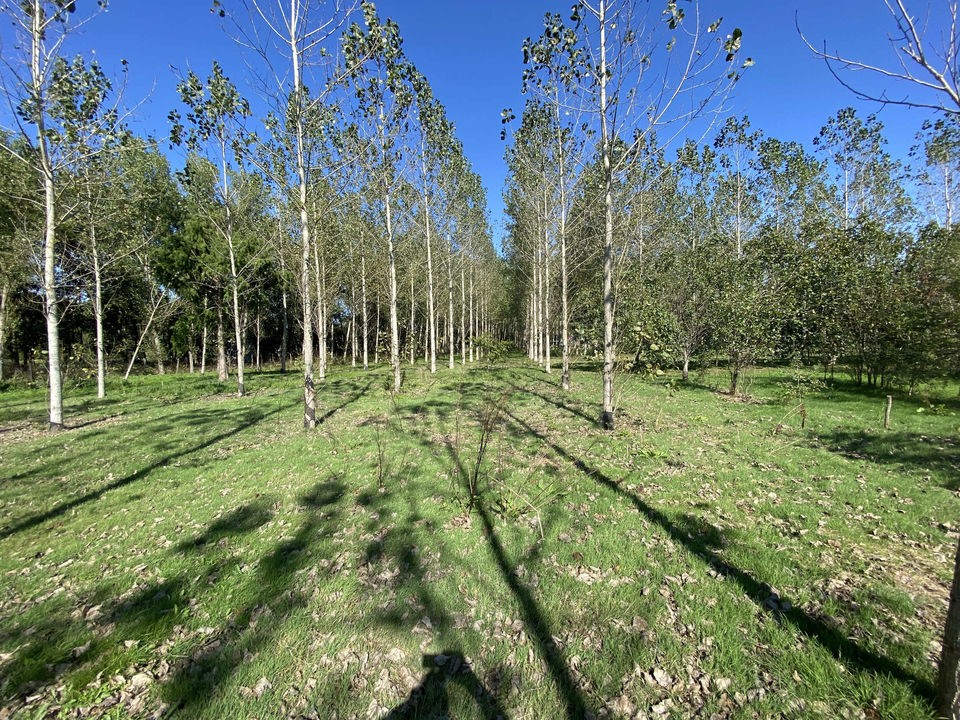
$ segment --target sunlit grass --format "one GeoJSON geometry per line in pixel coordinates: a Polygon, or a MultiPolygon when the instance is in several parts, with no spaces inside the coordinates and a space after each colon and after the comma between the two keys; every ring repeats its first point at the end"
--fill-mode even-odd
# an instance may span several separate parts
{"type": "Polygon", "coordinates": [[[0,398],[0,699],[24,717],[63,717],[80,708],[102,717],[149,716],[164,707],[176,717],[365,717],[397,711],[392,717],[549,717],[661,715],[931,718],[930,696],[956,531],[960,417],[954,386],[911,397],[895,392],[892,428],[881,427],[886,392],[868,392],[840,380],[823,384],[800,400],[790,389],[792,369],[754,372],[747,399],[729,398],[722,374],[705,373],[690,384],[619,377],[619,426],[613,434],[597,430],[599,375],[580,366],[569,396],[559,389],[559,378],[516,360],[429,374],[422,365],[406,369],[406,390],[393,398],[386,389],[388,371],[335,367],[318,394],[323,422],[314,433],[302,430],[297,374],[252,373],[246,399],[207,376],[145,377],[111,384],[104,402],[82,387],[67,397],[68,432],[47,435],[41,390],[6,389],[0,398]],[[502,402],[480,457],[481,419],[502,402]],[[465,479],[477,475],[480,484],[472,503],[465,479]]]}

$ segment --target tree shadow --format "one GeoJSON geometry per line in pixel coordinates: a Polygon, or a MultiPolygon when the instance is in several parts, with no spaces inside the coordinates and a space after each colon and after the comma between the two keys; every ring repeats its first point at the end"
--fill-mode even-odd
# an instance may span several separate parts
{"type": "Polygon", "coordinates": [[[816,642],[849,668],[861,671],[882,673],[910,684],[917,697],[928,702],[932,702],[934,691],[932,683],[911,673],[892,660],[860,646],[835,627],[789,603],[777,602],[771,607],[771,587],[724,559],[718,551],[726,545],[726,539],[720,534],[699,532],[699,526],[689,519],[685,522],[677,523],[598,469],[591,466],[536,430],[521,418],[508,411],[507,415],[520,427],[549,447],[560,457],[597,483],[630,502],[639,512],[669,535],[673,541],[685,547],[718,573],[734,581],[745,595],[765,612],[775,612],[778,619],[790,623],[797,631],[816,642]]]}
{"type": "MultiPolygon", "coordinates": [[[[405,599],[398,595],[394,607],[382,607],[375,615],[377,622],[402,632],[410,632],[408,612],[411,606],[416,610],[415,615],[424,614],[445,648],[442,652],[423,656],[422,665],[427,671],[421,682],[383,718],[396,720],[412,718],[447,718],[453,716],[448,688],[452,685],[458,686],[468,694],[484,719],[507,718],[506,712],[497,694],[507,671],[501,667],[494,668],[486,675],[491,682],[485,682],[478,677],[467,659],[458,640],[455,619],[430,587],[435,580],[429,566],[424,564],[418,541],[418,525],[422,524],[422,519],[412,498],[408,498],[406,517],[402,523],[381,534],[368,544],[358,574],[371,593],[383,593],[386,588],[410,591],[414,597],[405,599]]],[[[366,498],[364,508],[386,507],[388,492],[366,498]]],[[[431,534],[435,529],[428,524],[424,527],[431,534]]],[[[368,524],[368,531],[374,531],[374,524],[368,524]]]]}
{"type": "Polygon", "coordinates": [[[421,662],[427,672],[420,684],[412,690],[407,699],[384,716],[381,720],[433,720],[444,720],[450,717],[450,702],[448,688],[451,684],[459,685],[474,699],[485,720],[506,720],[507,713],[499,701],[476,675],[466,658],[457,650],[445,650],[441,653],[424,655],[421,662]]]}
{"type": "Polygon", "coordinates": [[[189,717],[207,704],[219,686],[232,676],[243,662],[245,653],[254,654],[273,640],[284,620],[306,605],[309,599],[304,593],[290,592],[295,575],[310,562],[317,546],[333,534],[340,512],[335,508],[346,491],[343,484],[337,476],[330,480],[319,482],[300,497],[300,504],[306,516],[293,537],[280,540],[271,552],[259,562],[255,578],[251,581],[254,596],[230,618],[229,623],[209,634],[197,648],[174,667],[171,677],[163,686],[161,696],[170,706],[170,714],[179,713],[189,717]],[[270,619],[260,622],[260,618],[267,615],[270,619]]]}
{"type": "MultiPolygon", "coordinates": [[[[317,423],[323,423],[339,411],[344,409],[351,404],[357,401],[366,395],[375,384],[375,379],[370,379],[367,383],[349,395],[338,405],[329,409],[321,416],[317,418],[317,423]]],[[[352,388],[356,387],[352,382],[348,384],[352,388]]]]}
{"type": "MultiPolygon", "coordinates": [[[[503,580],[517,601],[527,630],[547,668],[565,706],[567,719],[576,720],[587,716],[587,706],[581,691],[568,666],[562,652],[553,639],[554,633],[548,620],[529,587],[522,581],[516,571],[516,564],[512,563],[495,529],[491,515],[483,499],[482,492],[473,497],[473,508],[480,518],[489,550],[503,580]]],[[[446,446],[448,454],[462,477],[467,477],[467,470],[456,448],[447,441],[446,446]]]]}
{"type": "Polygon", "coordinates": [[[232,537],[249,533],[270,521],[274,514],[269,500],[264,497],[255,502],[242,505],[229,512],[212,522],[203,533],[191,540],[181,541],[175,548],[180,552],[189,552],[201,550],[209,545],[217,543],[232,537]]]}
{"type": "MultiPolygon", "coordinates": [[[[154,471],[172,462],[197,453],[242,432],[272,416],[284,411],[284,405],[273,410],[266,412],[250,409],[244,411],[238,424],[186,449],[178,448],[159,458],[149,465],[72,499],[62,502],[47,510],[22,519],[0,530],[0,541],[46,522],[61,517],[79,507],[100,499],[107,493],[130,485],[147,477],[154,471]]],[[[222,411],[213,411],[219,416],[222,411]]]]}
{"type": "Polygon", "coordinates": [[[598,418],[592,417],[586,414],[583,410],[576,408],[569,404],[555,397],[551,397],[536,390],[528,386],[523,387],[511,382],[511,386],[516,393],[528,394],[540,399],[544,402],[573,415],[580,418],[594,427],[598,427],[598,418]]]}
{"type": "Polygon", "coordinates": [[[900,431],[848,431],[838,429],[832,432],[818,435],[818,441],[828,449],[850,459],[867,461],[877,464],[893,465],[904,470],[935,473],[942,479],[942,486],[951,491],[960,490],[960,444],[955,438],[900,431]]]}

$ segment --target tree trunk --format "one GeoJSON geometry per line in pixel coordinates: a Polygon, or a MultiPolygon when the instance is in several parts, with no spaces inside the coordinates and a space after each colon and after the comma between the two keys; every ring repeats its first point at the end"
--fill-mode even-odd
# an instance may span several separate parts
{"type": "Polygon", "coordinates": [[[323,283],[321,276],[321,266],[317,243],[313,243],[312,249],[313,255],[313,268],[316,296],[316,325],[318,337],[317,372],[319,380],[324,380],[326,373],[326,336],[325,297],[323,283]]]}
{"type": "Polygon", "coordinates": [[[241,313],[239,298],[239,282],[233,236],[233,219],[230,201],[229,182],[227,173],[226,154],[225,146],[221,142],[221,149],[223,160],[222,167],[222,180],[224,192],[226,218],[225,239],[227,244],[230,273],[230,278],[237,364],[237,397],[243,397],[245,393],[244,378],[245,345],[244,341],[243,320],[241,313]]]}
{"type": "Polygon", "coordinates": [[[351,332],[350,337],[351,359],[351,366],[356,368],[357,362],[358,347],[357,338],[357,321],[355,284],[351,282],[351,332]]]}
{"type": "Polygon", "coordinates": [[[437,338],[437,322],[434,295],[434,288],[430,218],[429,208],[427,204],[427,197],[425,193],[424,198],[427,259],[428,320],[429,328],[429,354],[430,372],[436,374],[437,338]]]}
{"type": "Polygon", "coordinates": [[[391,352],[391,365],[393,373],[393,392],[400,392],[402,380],[400,362],[397,294],[397,283],[395,249],[392,220],[392,197],[388,188],[385,194],[386,204],[387,247],[388,251],[389,297],[391,352]]]}
{"type": "Polygon", "coordinates": [[[552,374],[551,355],[551,334],[550,311],[550,285],[551,281],[550,268],[550,255],[548,227],[545,222],[543,239],[544,245],[543,252],[544,260],[543,297],[544,319],[544,369],[547,374],[552,374]]]}
{"type": "Polygon", "coordinates": [[[361,294],[362,316],[362,357],[364,370],[368,369],[369,364],[368,339],[369,341],[368,313],[366,289],[366,279],[365,258],[362,254],[361,259],[361,294]]]}
{"type": "Polygon", "coordinates": [[[684,349],[683,353],[682,376],[682,380],[686,383],[689,379],[689,363],[690,357],[688,352],[684,349]]]}
{"type": "Polygon", "coordinates": [[[448,256],[448,298],[449,304],[447,326],[449,346],[449,353],[448,368],[453,370],[455,362],[454,333],[454,293],[452,269],[453,257],[452,251],[448,256]]]}
{"type": "Polygon", "coordinates": [[[557,123],[559,195],[560,211],[559,225],[561,288],[561,329],[562,363],[561,383],[562,389],[566,391],[570,391],[570,358],[568,288],[566,243],[566,204],[565,167],[560,112],[559,87],[555,106],[557,123]]]}
{"type": "Polygon", "coordinates": [[[380,296],[378,290],[376,298],[375,334],[374,339],[374,363],[379,364],[379,345],[380,323],[380,296]]]}
{"type": "Polygon", "coordinates": [[[97,397],[101,399],[105,397],[105,376],[106,370],[103,325],[102,281],[95,225],[90,217],[88,228],[94,276],[93,308],[95,324],[95,338],[97,362],[97,397]]]}
{"type": "Polygon", "coordinates": [[[154,317],[163,299],[163,295],[161,295],[153,307],[147,322],[139,338],[129,362],[124,376],[124,380],[128,379],[142,344],[147,335],[150,331],[154,317]]]}
{"type": "Polygon", "coordinates": [[[261,319],[259,311],[257,312],[255,323],[255,335],[256,339],[255,346],[255,368],[259,373],[261,370],[261,319]]]}
{"type": "Polygon", "coordinates": [[[411,267],[410,282],[410,322],[408,328],[409,356],[409,362],[411,366],[415,364],[416,341],[415,314],[414,287],[414,281],[413,270],[411,267]]]}
{"type": "Polygon", "coordinates": [[[9,294],[9,285],[5,281],[0,290],[0,382],[4,377],[4,360],[6,349],[5,343],[6,339],[7,302],[9,294]]]}
{"type": "Polygon", "coordinates": [[[467,340],[466,317],[466,303],[465,264],[461,255],[461,273],[460,284],[461,294],[460,323],[461,345],[461,364],[465,366],[467,358],[467,340]]]}
{"type": "Polygon", "coordinates": [[[611,131],[608,124],[607,87],[609,80],[607,69],[606,48],[606,8],[607,0],[599,0],[600,48],[600,105],[605,217],[603,264],[604,353],[602,376],[602,405],[600,423],[603,429],[611,431],[614,429],[614,404],[613,391],[614,371],[616,358],[614,340],[614,280],[613,171],[612,164],[611,131]]]}
{"type": "Polygon", "coordinates": [[[206,368],[206,360],[208,341],[208,327],[206,315],[207,306],[206,298],[204,298],[204,314],[201,338],[201,347],[200,370],[201,375],[205,374],[206,368]]]}
{"type": "Polygon", "coordinates": [[[539,243],[536,243],[534,254],[534,281],[533,285],[534,301],[534,325],[535,339],[534,343],[535,361],[538,365],[542,363],[543,355],[542,312],[542,279],[540,259],[540,250],[539,243]]]}
{"type": "Polygon", "coordinates": [[[225,383],[228,379],[228,369],[225,344],[222,306],[218,304],[217,309],[217,364],[218,380],[225,383]]]}
{"type": "Polygon", "coordinates": [[[958,544],[951,591],[943,640],[936,694],[937,716],[949,720],[960,720],[960,542],[958,544]]]}
{"type": "Polygon", "coordinates": [[[474,361],[474,273],[473,268],[471,265],[469,276],[469,320],[468,331],[469,335],[468,340],[469,360],[472,364],[474,361]]]}
{"type": "Polygon", "coordinates": [[[156,324],[150,332],[156,356],[156,365],[158,375],[165,375],[165,369],[163,347],[159,335],[156,330],[156,324]]]}
{"type": "Polygon", "coordinates": [[[31,85],[29,89],[37,109],[37,146],[44,189],[44,251],[43,286],[48,358],[49,415],[49,429],[54,432],[63,428],[62,378],[60,365],[59,314],[56,283],[56,197],[53,164],[49,151],[46,124],[45,74],[41,65],[44,35],[43,25],[45,13],[40,0],[34,0],[31,9],[31,85]]]}

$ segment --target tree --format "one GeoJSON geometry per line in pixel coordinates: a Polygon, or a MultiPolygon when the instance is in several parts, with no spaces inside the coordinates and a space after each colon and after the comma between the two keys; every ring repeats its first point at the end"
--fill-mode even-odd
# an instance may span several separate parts
{"type": "Polygon", "coordinates": [[[917,174],[917,178],[924,189],[930,214],[944,227],[948,229],[954,224],[954,214],[957,203],[960,199],[960,114],[949,114],[934,120],[925,120],[917,137],[918,145],[912,149],[911,154],[922,158],[923,166],[917,174]]]}
{"type": "Polygon", "coordinates": [[[382,23],[373,3],[363,2],[363,24],[353,23],[343,37],[343,50],[346,66],[344,76],[354,85],[357,102],[355,120],[368,131],[368,155],[363,162],[374,174],[377,201],[382,213],[386,243],[390,334],[390,352],[394,392],[400,391],[402,380],[400,365],[400,340],[399,336],[395,214],[400,173],[399,160],[403,155],[404,134],[415,95],[414,81],[416,72],[404,53],[398,25],[390,19],[382,23]]]}
{"type": "MultiPolygon", "coordinates": [[[[315,180],[321,180],[335,168],[321,166],[319,157],[332,113],[325,105],[332,90],[338,84],[333,78],[324,77],[323,70],[334,66],[331,42],[355,7],[349,2],[317,0],[241,0],[247,15],[247,20],[235,23],[240,45],[258,54],[262,69],[257,76],[261,91],[271,108],[266,124],[274,146],[261,148],[258,168],[268,176],[279,193],[277,206],[290,205],[291,231],[280,236],[298,237],[300,245],[298,283],[302,304],[303,422],[306,429],[314,428],[317,423],[313,341],[315,324],[321,340],[321,348],[325,347],[326,324],[314,322],[314,294],[311,290],[311,263],[319,257],[312,232],[318,223],[309,191],[315,180]]],[[[316,306],[320,307],[323,298],[316,297],[316,306]]]]}
{"type": "Polygon", "coordinates": [[[60,132],[53,136],[63,148],[69,148],[70,165],[66,168],[71,174],[75,185],[74,202],[83,225],[93,289],[91,297],[95,328],[97,398],[105,397],[106,360],[104,330],[104,266],[116,259],[108,248],[111,239],[104,236],[110,213],[105,205],[117,187],[115,182],[119,169],[118,156],[129,132],[122,126],[117,108],[106,103],[113,85],[96,61],[87,64],[80,55],[69,61],[59,57],[53,66],[49,98],[52,117],[56,119],[60,132]]]}
{"type": "MultiPolygon", "coordinates": [[[[49,428],[53,431],[63,429],[63,409],[60,334],[60,305],[58,301],[57,264],[58,226],[63,216],[58,189],[62,170],[72,165],[76,159],[69,146],[61,143],[64,133],[52,111],[53,84],[57,75],[55,69],[63,59],[61,53],[70,32],[89,20],[91,16],[75,21],[75,0],[25,0],[21,2],[3,2],[0,11],[11,18],[18,36],[16,51],[21,54],[18,65],[12,56],[8,63],[5,84],[18,118],[16,129],[7,138],[19,137],[23,145],[6,141],[2,148],[35,171],[41,180],[43,188],[44,233],[40,244],[43,261],[42,284],[46,330],[49,402],[49,428]]],[[[105,8],[107,2],[98,2],[98,10],[105,8]]]]}
{"type": "Polygon", "coordinates": [[[935,5],[936,20],[921,19],[909,10],[905,0],[883,0],[897,31],[888,37],[896,61],[881,65],[869,63],[834,51],[828,51],[825,41],[822,49],[813,46],[799,28],[799,15],[796,28],[809,49],[819,58],[823,59],[833,76],[858,98],[872,102],[930,109],[946,112],[956,112],[960,107],[960,32],[957,1],[935,5]],[[883,82],[885,89],[869,90],[844,79],[856,71],[873,75],[883,82]],[[931,46],[931,40],[923,35],[927,27],[939,27],[947,29],[940,37],[941,46],[931,46]],[[891,98],[888,88],[902,88],[905,95],[891,98]],[[910,90],[921,92],[921,97],[909,97],[910,90]]]}
{"type": "Polygon", "coordinates": [[[242,398],[245,394],[244,371],[245,335],[240,304],[240,278],[242,270],[238,257],[236,230],[241,200],[237,185],[237,167],[242,167],[244,151],[248,138],[242,126],[243,120],[251,115],[250,107],[215,60],[210,76],[204,82],[192,71],[177,85],[181,100],[188,108],[188,128],[181,123],[179,113],[171,112],[171,138],[175,144],[185,144],[193,153],[201,153],[217,171],[209,177],[209,202],[198,207],[206,216],[226,245],[229,274],[229,289],[231,294],[237,355],[237,395],[242,398]]]}
{"type": "Polygon", "coordinates": [[[689,122],[716,108],[716,103],[738,78],[740,69],[753,63],[748,59],[738,68],[736,61],[742,42],[742,32],[736,28],[724,39],[717,35],[722,21],[702,22],[696,2],[688,16],[687,7],[671,0],[663,5],[620,0],[580,0],[573,8],[570,26],[551,25],[546,32],[566,38],[562,44],[565,62],[577,68],[573,93],[579,107],[590,108],[586,120],[588,151],[600,160],[604,214],[602,288],[603,326],[603,383],[600,423],[604,429],[614,429],[614,375],[616,364],[615,266],[617,245],[623,241],[614,220],[630,202],[628,198],[614,195],[618,180],[634,159],[636,150],[659,128],[664,131],[661,140],[668,144],[689,122]]]}
{"type": "MultiPolygon", "coordinates": [[[[15,325],[14,297],[20,287],[26,282],[28,275],[28,258],[30,246],[24,237],[25,232],[40,225],[42,218],[36,205],[29,168],[12,154],[0,154],[0,382],[5,378],[5,361],[7,350],[7,341],[15,325]]],[[[0,144],[6,145],[11,140],[7,136],[0,139],[0,144]]]]}

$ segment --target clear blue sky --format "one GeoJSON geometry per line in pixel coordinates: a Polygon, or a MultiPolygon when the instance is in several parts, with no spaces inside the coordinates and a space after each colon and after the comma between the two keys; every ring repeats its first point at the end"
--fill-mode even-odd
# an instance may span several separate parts
{"type": "MultiPolygon", "coordinates": [[[[408,55],[427,76],[457,127],[467,153],[487,187],[495,235],[500,232],[501,194],[505,173],[499,111],[507,106],[520,110],[521,44],[525,37],[540,35],[543,14],[548,10],[568,14],[571,0],[380,0],[379,12],[398,21],[408,55]]],[[[893,56],[885,37],[894,29],[882,0],[702,0],[703,13],[723,17],[727,31],[735,25],[744,29],[743,52],[757,61],[738,86],[729,107],[736,115],[750,115],[753,126],[772,136],[809,143],[829,116],[845,105],[854,105],[864,113],[879,109],[857,102],[808,51],[795,31],[794,16],[799,8],[799,22],[811,41],[869,60],[887,61],[893,56]]],[[[218,59],[241,88],[245,87],[244,70],[237,48],[221,28],[221,21],[209,11],[210,0],[111,0],[108,12],[96,18],[70,48],[77,51],[95,51],[108,72],[118,72],[120,57],[130,61],[127,103],[146,98],[136,111],[139,130],[165,136],[166,115],[177,103],[173,66],[206,75],[214,58],[218,59]]],[[[904,157],[927,112],[889,107],[879,111],[894,155],[904,157]]],[[[926,14],[927,0],[913,0],[912,6],[926,14]]],[[[940,35],[934,17],[928,34],[940,35]]],[[[94,0],[78,0],[81,11],[94,0]]],[[[222,1],[230,9],[231,0],[222,1]]]]}

